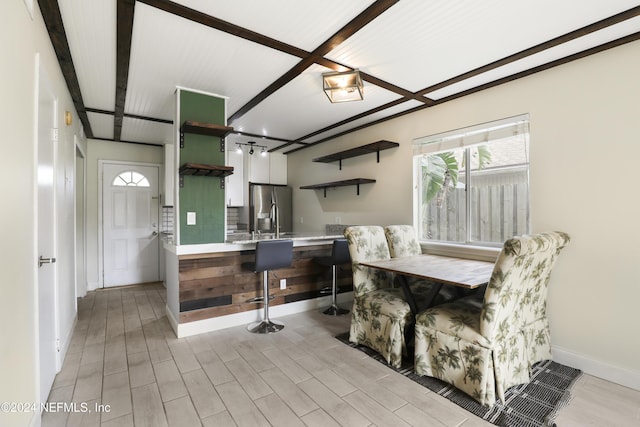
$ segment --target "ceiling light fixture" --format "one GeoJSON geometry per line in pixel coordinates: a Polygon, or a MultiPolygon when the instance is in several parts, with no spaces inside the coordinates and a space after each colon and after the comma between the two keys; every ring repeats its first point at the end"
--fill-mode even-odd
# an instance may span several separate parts
{"type": "Polygon", "coordinates": [[[345,102],[350,101],[363,100],[363,83],[358,69],[344,72],[332,72],[323,74],[323,89],[330,101],[333,103],[345,102]]]}
{"type": "Polygon", "coordinates": [[[246,143],[236,143],[236,151],[240,153],[242,153],[242,147],[245,146],[251,147],[249,149],[249,154],[252,155],[255,153],[254,148],[259,148],[261,149],[261,153],[262,157],[267,155],[266,146],[260,145],[253,141],[250,141],[246,143]]]}

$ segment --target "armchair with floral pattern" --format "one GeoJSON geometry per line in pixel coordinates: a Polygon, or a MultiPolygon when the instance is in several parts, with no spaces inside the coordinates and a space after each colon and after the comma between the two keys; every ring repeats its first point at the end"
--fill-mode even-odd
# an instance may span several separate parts
{"type": "Polygon", "coordinates": [[[406,351],[404,332],[407,323],[411,322],[411,315],[409,306],[403,297],[402,290],[398,288],[392,288],[392,276],[380,270],[360,266],[360,262],[390,259],[389,250],[383,228],[379,226],[353,226],[347,228],[344,233],[348,243],[352,264],[354,296],[349,340],[354,343],[364,345],[380,353],[390,365],[400,368],[403,351],[406,351]]]}
{"type": "MultiPolygon", "coordinates": [[[[451,285],[434,283],[427,280],[410,277],[406,279],[416,302],[421,309],[425,309],[432,305],[436,305],[452,301],[463,296],[461,288],[457,288],[451,285]]],[[[384,227],[385,234],[389,247],[390,256],[393,258],[420,255],[422,250],[413,226],[409,225],[391,225],[384,227]]]]}
{"type": "Polygon", "coordinates": [[[496,263],[485,293],[482,307],[466,302],[466,298],[425,310],[417,315],[415,330],[415,369],[418,374],[435,377],[451,384],[468,394],[483,405],[492,406],[498,397],[503,403],[505,392],[510,386],[530,382],[530,367],[537,362],[551,358],[550,332],[546,312],[546,300],[551,271],[561,250],[569,243],[569,236],[561,232],[550,232],[516,237],[506,241],[496,263]]]}

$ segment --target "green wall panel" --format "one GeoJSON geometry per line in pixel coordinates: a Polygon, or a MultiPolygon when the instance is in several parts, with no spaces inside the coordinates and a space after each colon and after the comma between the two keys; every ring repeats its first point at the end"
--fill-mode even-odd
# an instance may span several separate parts
{"type": "MultiPolygon", "coordinates": [[[[184,176],[184,186],[179,188],[179,206],[180,244],[220,243],[225,241],[225,200],[224,189],[220,189],[220,178],[197,176],[184,176]],[[196,225],[186,225],[187,212],[196,212],[196,225]]],[[[180,90],[179,96],[180,108],[180,125],[186,120],[225,125],[225,99],[184,90],[180,90]]],[[[186,133],[184,137],[184,148],[180,149],[180,165],[187,163],[199,163],[213,165],[225,165],[225,152],[220,150],[220,138],[186,133]]]]}

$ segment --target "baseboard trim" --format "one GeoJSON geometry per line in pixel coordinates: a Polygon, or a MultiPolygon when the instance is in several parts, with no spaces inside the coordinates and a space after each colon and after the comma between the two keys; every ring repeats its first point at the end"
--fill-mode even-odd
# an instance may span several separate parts
{"type": "MultiPolygon", "coordinates": [[[[181,324],[178,323],[167,307],[166,309],[169,320],[178,338],[180,338],[246,324],[261,320],[263,311],[262,308],[250,311],[239,313],[181,324]]],[[[331,304],[331,296],[322,297],[273,306],[269,308],[269,317],[275,319],[280,316],[284,316],[327,307],[331,304]]],[[[350,303],[353,299],[353,292],[338,294],[338,303],[350,308],[350,303]]]]}
{"type": "Polygon", "coordinates": [[[88,282],[87,285],[87,291],[93,291],[101,287],[99,282],[88,282]]]}
{"type": "Polygon", "coordinates": [[[553,360],[560,363],[579,369],[588,374],[627,387],[640,391],[640,372],[612,365],[602,361],[593,359],[581,354],[576,353],[558,346],[552,346],[553,360]]]}

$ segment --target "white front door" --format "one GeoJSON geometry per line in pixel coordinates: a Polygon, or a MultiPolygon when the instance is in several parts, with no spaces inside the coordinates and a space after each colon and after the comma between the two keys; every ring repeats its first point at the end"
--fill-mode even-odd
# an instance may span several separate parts
{"type": "Polygon", "coordinates": [[[54,156],[57,139],[57,132],[55,120],[57,102],[45,74],[40,67],[39,72],[38,108],[37,117],[38,128],[37,177],[37,205],[38,249],[39,259],[33,261],[38,263],[38,325],[40,384],[40,402],[46,402],[56,374],[57,344],[57,333],[56,310],[57,300],[55,252],[55,235],[54,231],[55,217],[54,186],[55,182],[54,156]]]}
{"type": "Polygon", "coordinates": [[[128,164],[105,163],[103,167],[103,247],[104,287],[159,281],[159,238],[158,234],[159,200],[158,183],[159,167],[128,164]]]}

